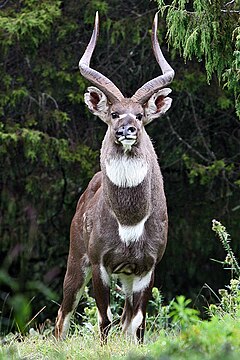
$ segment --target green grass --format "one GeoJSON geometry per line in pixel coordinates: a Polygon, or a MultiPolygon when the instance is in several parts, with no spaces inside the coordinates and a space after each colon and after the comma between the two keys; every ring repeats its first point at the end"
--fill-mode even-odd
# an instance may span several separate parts
{"type": "Polygon", "coordinates": [[[146,333],[146,340],[144,345],[136,345],[122,335],[119,329],[114,329],[106,346],[101,347],[96,328],[92,334],[86,329],[76,330],[73,335],[69,336],[65,341],[57,342],[52,335],[45,336],[37,333],[16,339],[10,335],[5,339],[6,343],[1,345],[0,352],[0,360],[17,359],[42,359],[46,360],[55,359],[72,359],[76,360],[89,359],[93,360],[98,359],[155,360],[177,360],[185,359],[198,360],[202,359],[231,360],[240,359],[240,313],[234,318],[227,314],[221,318],[213,317],[208,321],[199,321],[194,324],[188,326],[183,330],[163,330],[146,333]]]}

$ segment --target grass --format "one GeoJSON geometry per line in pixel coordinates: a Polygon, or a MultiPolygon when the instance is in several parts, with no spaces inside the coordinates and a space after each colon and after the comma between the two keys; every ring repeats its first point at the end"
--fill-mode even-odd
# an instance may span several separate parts
{"type": "Polygon", "coordinates": [[[132,351],[141,357],[146,355],[147,351],[147,346],[140,346],[136,348],[136,345],[128,341],[119,334],[112,334],[107,345],[105,346],[101,346],[99,341],[98,334],[90,334],[88,333],[81,335],[76,331],[73,335],[68,337],[65,341],[57,342],[53,336],[45,338],[41,336],[33,336],[35,337],[28,336],[23,338],[21,342],[17,343],[16,340],[11,341],[8,345],[3,345],[0,354],[0,359],[39,359],[49,360],[52,359],[72,359],[76,360],[91,359],[121,359],[126,358],[127,354],[132,351]]]}
{"type": "Polygon", "coordinates": [[[195,360],[209,359],[224,360],[236,360],[240,358],[240,313],[235,317],[226,314],[222,317],[213,316],[209,321],[199,321],[186,327],[182,330],[173,329],[169,331],[163,330],[146,333],[146,340],[144,345],[136,345],[124,337],[119,330],[114,329],[111,334],[107,345],[102,347],[100,344],[97,329],[91,334],[87,328],[76,328],[74,334],[68,337],[65,341],[57,342],[52,335],[45,336],[37,333],[16,339],[13,335],[6,337],[6,344],[2,344],[0,348],[0,360],[14,359],[25,360],[29,359],[46,360],[56,359],[81,360],[85,359],[98,360],[102,359],[149,360],[180,360],[184,359],[195,360]]]}

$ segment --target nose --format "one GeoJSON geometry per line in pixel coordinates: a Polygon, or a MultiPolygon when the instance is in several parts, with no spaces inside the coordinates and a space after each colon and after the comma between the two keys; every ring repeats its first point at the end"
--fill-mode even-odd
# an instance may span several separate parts
{"type": "Polygon", "coordinates": [[[116,130],[116,134],[115,132],[117,138],[119,138],[123,136],[126,137],[132,137],[137,135],[137,128],[135,126],[131,125],[124,125],[122,126],[118,129],[116,130]]]}

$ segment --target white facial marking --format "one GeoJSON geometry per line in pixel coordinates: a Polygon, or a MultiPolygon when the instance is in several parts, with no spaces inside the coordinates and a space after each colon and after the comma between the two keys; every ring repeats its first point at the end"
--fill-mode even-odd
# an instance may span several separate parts
{"type": "Polygon", "coordinates": [[[128,245],[128,244],[139,240],[139,239],[143,233],[144,229],[145,222],[147,221],[148,217],[148,215],[142,219],[139,223],[133,226],[123,225],[122,225],[119,223],[118,222],[119,228],[119,235],[121,240],[128,245]]]}
{"type": "Polygon", "coordinates": [[[105,162],[107,176],[108,176],[112,183],[119,187],[134,187],[140,184],[144,179],[147,174],[148,170],[148,164],[142,159],[134,159],[124,156],[117,158],[112,158],[105,162]]]}
{"type": "Polygon", "coordinates": [[[100,264],[100,274],[102,281],[104,285],[109,286],[110,282],[109,273],[108,275],[106,268],[102,265],[104,264],[100,264]]]}
{"type": "Polygon", "coordinates": [[[131,113],[123,113],[125,114],[120,114],[118,118],[121,119],[128,116],[133,117],[131,118],[136,119],[136,115],[131,113]]]}

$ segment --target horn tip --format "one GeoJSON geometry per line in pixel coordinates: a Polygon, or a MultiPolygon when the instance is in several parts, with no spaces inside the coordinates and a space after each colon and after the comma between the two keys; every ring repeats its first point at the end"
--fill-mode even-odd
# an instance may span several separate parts
{"type": "Polygon", "coordinates": [[[152,35],[155,36],[156,36],[156,34],[158,26],[158,12],[156,12],[156,15],[155,13],[152,29],[152,35]]]}
{"type": "Polygon", "coordinates": [[[95,18],[95,27],[98,27],[99,23],[99,13],[100,12],[96,11],[95,18]]]}

